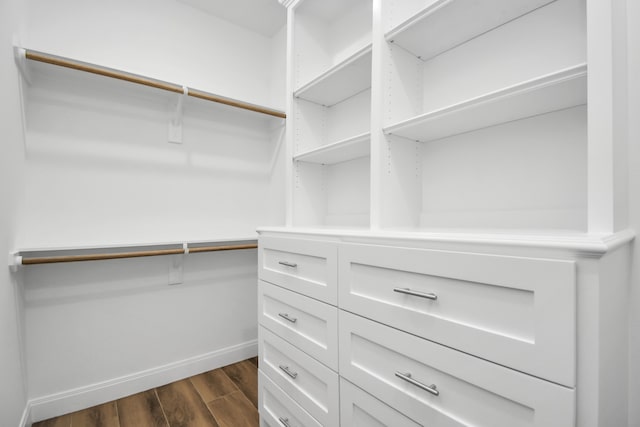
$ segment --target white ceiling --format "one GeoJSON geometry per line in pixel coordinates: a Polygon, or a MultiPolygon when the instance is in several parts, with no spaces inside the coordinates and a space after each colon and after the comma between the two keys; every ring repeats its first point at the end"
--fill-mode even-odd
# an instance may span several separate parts
{"type": "Polygon", "coordinates": [[[177,0],[183,3],[190,5],[225,20],[268,37],[273,36],[286,22],[286,9],[276,0],[177,0]]]}

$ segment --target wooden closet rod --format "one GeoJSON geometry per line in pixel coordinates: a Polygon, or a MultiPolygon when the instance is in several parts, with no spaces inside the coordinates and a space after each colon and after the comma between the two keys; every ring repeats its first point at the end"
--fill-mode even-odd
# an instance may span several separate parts
{"type": "MultiPolygon", "coordinates": [[[[122,80],[180,94],[184,92],[183,86],[146,77],[122,71],[57,56],[41,52],[25,49],[25,57],[30,60],[41,62],[63,67],[122,80]]],[[[201,99],[272,116],[285,119],[286,115],[284,112],[226,97],[187,87],[187,95],[201,99]]]]}
{"type": "Polygon", "coordinates": [[[244,243],[240,244],[209,246],[201,246],[189,248],[187,244],[187,250],[183,248],[132,251],[97,254],[87,254],[31,257],[22,255],[20,264],[27,265],[62,263],[84,261],[91,261],[130,258],[183,254],[237,250],[250,249],[254,249],[258,247],[257,243],[244,243]]]}

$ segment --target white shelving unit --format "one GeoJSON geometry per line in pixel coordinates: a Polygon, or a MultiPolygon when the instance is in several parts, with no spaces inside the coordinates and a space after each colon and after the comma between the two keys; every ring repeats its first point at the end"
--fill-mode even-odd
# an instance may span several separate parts
{"type": "Polygon", "coordinates": [[[369,227],[370,160],[372,39],[372,1],[322,1],[312,0],[302,2],[290,13],[290,40],[293,51],[290,57],[291,112],[294,124],[289,131],[294,144],[292,148],[293,172],[295,176],[293,187],[295,222],[300,225],[324,227],[328,226],[369,227]]]}
{"type": "MultiPolygon", "coordinates": [[[[617,47],[622,33],[613,26],[624,19],[611,1],[565,0],[372,0],[372,7],[361,2],[298,0],[289,6],[289,93],[287,138],[289,186],[287,226],[260,229],[261,268],[278,272],[278,277],[261,277],[315,303],[319,298],[307,287],[329,290],[324,281],[338,279],[339,365],[326,378],[340,377],[341,391],[330,402],[340,401],[342,425],[356,419],[368,425],[456,424],[461,418],[472,424],[503,426],[521,425],[601,427],[626,424],[626,391],[618,386],[628,378],[626,354],[628,259],[633,232],[627,229],[625,136],[617,132],[626,112],[622,94],[626,91],[624,55],[617,47]],[[551,348],[560,352],[516,350],[510,363],[500,359],[509,351],[489,334],[525,346],[543,343],[540,320],[524,320],[531,314],[547,322],[551,348]],[[465,364],[486,363],[519,380],[503,382],[496,374],[483,387],[466,377],[487,369],[458,369],[465,364]],[[447,367],[433,367],[434,355],[414,349],[422,344],[446,351],[447,367]],[[492,391],[484,397],[455,392],[454,383],[492,391]],[[472,339],[440,322],[484,336],[472,339]],[[349,390],[348,381],[359,387],[359,402],[349,390]],[[460,304],[460,321],[447,311],[460,304]],[[339,23],[358,16],[352,29],[339,23]],[[518,321],[530,332],[514,332],[518,321]],[[363,30],[364,17],[371,20],[371,30],[363,30]],[[308,281],[306,289],[294,283],[296,278],[308,281]],[[528,356],[533,365],[516,367],[528,356]],[[489,265],[499,259],[510,265],[489,265]],[[460,302],[473,297],[482,303],[460,302]],[[547,279],[536,276],[554,270],[547,279]]],[[[286,396],[305,406],[296,393],[286,396]]],[[[317,350],[303,351],[307,356],[318,357],[317,350]]],[[[268,416],[267,404],[260,411],[268,416]]]]}
{"type": "Polygon", "coordinates": [[[584,2],[571,0],[511,2],[497,1],[481,4],[460,0],[417,5],[410,2],[383,2],[383,16],[404,16],[395,24],[388,21],[380,43],[382,61],[379,65],[382,101],[374,100],[374,107],[381,110],[382,135],[372,128],[373,142],[383,150],[377,171],[381,180],[379,190],[379,224],[380,228],[425,231],[435,229],[455,229],[461,232],[486,229],[525,230],[534,233],[544,230],[587,232],[587,127],[586,114],[588,75],[586,59],[586,18],[584,2]]]}

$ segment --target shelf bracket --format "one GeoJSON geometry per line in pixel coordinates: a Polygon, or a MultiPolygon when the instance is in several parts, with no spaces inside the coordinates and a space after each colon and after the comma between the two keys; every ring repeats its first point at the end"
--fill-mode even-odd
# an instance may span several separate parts
{"type": "Polygon", "coordinates": [[[178,95],[177,102],[173,111],[173,115],[169,123],[169,132],[168,141],[172,143],[182,144],[182,127],[183,111],[184,101],[188,94],[188,89],[186,86],[182,86],[183,92],[182,94],[178,95]]]}

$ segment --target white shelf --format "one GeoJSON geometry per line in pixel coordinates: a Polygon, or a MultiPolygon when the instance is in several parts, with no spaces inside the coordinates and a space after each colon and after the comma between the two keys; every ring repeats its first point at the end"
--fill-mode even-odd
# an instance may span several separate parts
{"type": "Polygon", "coordinates": [[[356,52],[340,63],[332,67],[302,86],[294,92],[294,97],[303,99],[326,106],[332,106],[371,87],[371,68],[372,48],[371,43],[356,52]]]}
{"type": "Polygon", "coordinates": [[[587,67],[585,63],[534,79],[462,102],[420,115],[384,128],[385,134],[396,135],[416,141],[426,142],[491,126],[585,104],[587,100],[587,67]]]}
{"type": "Polygon", "coordinates": [[[370,133],[365,133],[330,144],[322,147],[304,152],[294,156],[294,161],[323,164],[334,164],[370,155],[370,133]]]}
{"type": "Polygon", "coordinates": [[[482,1],[472,0],[446,0],[444,1],[432,1],[412,16],[393,28],[385,34],[386,40],[397,44],[421,59],[426,60],[457,46],[475,37],[555,0],[486,0],[482,1]]]}

